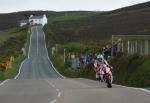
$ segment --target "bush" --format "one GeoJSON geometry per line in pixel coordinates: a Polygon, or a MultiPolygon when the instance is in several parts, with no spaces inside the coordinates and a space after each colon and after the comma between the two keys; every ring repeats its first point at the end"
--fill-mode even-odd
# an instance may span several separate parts
{"type": "Polygon", "coordinates": [[[19,33],[21,34],[15,37],[11,37],[0,46],[0,61],[2,61],[8,56],[14,56],[15,58],[15,60],[12,65],[12,68],[4,71],[0,71],[0,80],[4,80],[10,78],[12,78],[17,75],[19,68],[21,63],[25,57],[25,56],[22,55],[22,51],[21,50],[23,46],[24,48],[24,45],[26,42],[27,41],[26,30],[20,30],[19,33]]]}
{"type": "Polygon", "coordinates": [[[147,78],[150,78],[150,59],[147,57],[140,55],[137,54],[133,55],[125,55],[118,58],[114,58],[114,59],[110,61],[112,66],[114,67],[114,81],[115,83],[125,85],[139,87],[145,87],[150,86],[150,80],[147,78]]]}
{"type": "Polygon", "coordinates": [[[75,52],[82,53],[84,51],[85,47],[85,46],[79,43],[70,43],[64,46],[64,48],[69,52],[75,52]]]}
{"type": "Polygon", "coordinates": [[[53,57],[51,57],[54,64],[60,73],[65,76],[71,78],[86,78],[95,79],[95,74],[92,68],[93,68],[93,64],[91,63],[90,62],[84,70],[83,68],[77,69],[73,69],[69,67],[68,62],[66,63],[63,62],[63,55],[57,54],[53,57]]]}

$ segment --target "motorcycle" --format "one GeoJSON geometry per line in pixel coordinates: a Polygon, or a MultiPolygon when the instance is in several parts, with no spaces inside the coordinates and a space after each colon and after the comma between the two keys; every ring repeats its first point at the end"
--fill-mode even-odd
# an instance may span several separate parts
{"type": "Polygon", "coordinates": [[[108,66],[107,66],[103,64],[101,67],[100,72],[102,82],[103,80],[106,84],[107,82],[107,87],[110,88],[112,88],[113,77],[112,74],[112,67],[108,66]]]}
{"type": "Polygon", "coordinates": [[[112,88],[112,84],[113,80],[112,70],[113,68],[109,65],[107,65],[103,63],[99,63],[95,62],[94,64],[94,68],[93,68],[96,74],[96,78],[102,82],[103,82],[107,83],[107,87],[110,88],[112,88]]]}

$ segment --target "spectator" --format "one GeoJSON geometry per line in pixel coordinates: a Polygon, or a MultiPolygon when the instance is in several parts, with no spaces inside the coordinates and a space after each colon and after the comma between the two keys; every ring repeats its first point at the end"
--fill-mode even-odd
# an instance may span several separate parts
{"type": "Polygon", "coordinates": [[[92,61],[92,55],[87,55],[86,58],[86,62],[88,62],[88,63],[92,61]]]}
{"type": "Polygon", "coordinates": [[[108,46],[107,44],[105,48],[104,46],[102,50],[103,52],[104,57],[107,61],[108,60],[108,56],[111,56],[112,47],[109,43],[108,46]]]}

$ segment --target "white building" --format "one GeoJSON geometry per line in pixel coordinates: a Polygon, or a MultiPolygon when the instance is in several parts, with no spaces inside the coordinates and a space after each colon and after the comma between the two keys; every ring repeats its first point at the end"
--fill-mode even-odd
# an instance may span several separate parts
{"type": "Polygon", "coordinates": [[[21,20],[19,23],[20,27],[26,27],[28,23],[28,20],[21,20]]]}
{"type": "Polygon", "coordinates": [[[48,23],[46,15],[45,14],[42,16],[36,16],[30,15],[29,20],[29,22],[33,25],[39,25],[39,24],[43,26],[48,23]]]}

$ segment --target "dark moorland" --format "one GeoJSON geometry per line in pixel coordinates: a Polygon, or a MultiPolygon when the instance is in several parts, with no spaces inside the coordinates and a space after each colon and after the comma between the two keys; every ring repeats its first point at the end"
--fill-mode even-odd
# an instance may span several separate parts
{"type": "Polygon", "coordinates": [[[47,14],[50,24],[47,26],[52,28],[48,32],[52,34],[53,39],[54,39],[58,42],[68,42],[86,40],[86,41],[91,40],[91,41],[95,40],[96,41],[102,38],[109,37],[112,35],[144,35],[144,34],[148,35],[150,31],[150,6],[150,2],[140,4],[131,6],[119,9],[113,11],[103,12],[98,12],[78,11],[63,12],[45,11],[28,11],[15,13],[5,14],[0,14],[0,30],[10,28],[14,26],[16,26],[17,22],[18,21],[22,19],[26,19],[28,18],[30,14],[38,15],[47,14]],[[58,20],[61,18],[55,20],[53,19],[64,16],[79,16],[82,18],[75,19],[71,19],[71,18],[63,20],[58,20]]]}
{"type": "Polygon", "coordinates": [[[51,28],[51,30],[46,31],[54,38],[52,39],[59,43],[82,41],[98,41],[105,38],[109,37],[110,39],[111,35],[149,35],[150,33],[150,8],[150,2],[146,2],[141,4],[135,5],[129,7],[123,8],[117,10],[106,12],[97,12],[94,14],[86,17],[75,19],[73,17],[72,21],[69,17],[68,21],[67,19],[63,20],[56,20],[50,19],[48,20],[52,22],[50,24],[49,22],[48,28],[51,28]]]}

